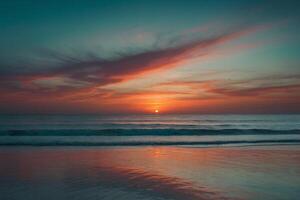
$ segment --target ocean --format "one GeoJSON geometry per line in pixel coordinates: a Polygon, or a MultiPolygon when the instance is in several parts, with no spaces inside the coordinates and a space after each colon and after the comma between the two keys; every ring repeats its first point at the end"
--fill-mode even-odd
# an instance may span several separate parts
{"type": "Polygon", "coordinates": [[[89,146],[129,146],[152,145],[195,145],[199,146],[240,145],[274,144],[285,143],[300,143],[300,115],[121,115],[111,116],[89,115],[11,115],[11,116],[0,116],[0,145],[31,145],[36,146],[41,145],[56,146],[54,145],[89,146]]]}
{"type": "Polygon", "coordinates": [[[83,200],[209,200],[299,200],[300,194],[300,115],[294,115],[124,115],[112,116],[90,115],[9,115],[0,117],[0,200],[83,200]]]}

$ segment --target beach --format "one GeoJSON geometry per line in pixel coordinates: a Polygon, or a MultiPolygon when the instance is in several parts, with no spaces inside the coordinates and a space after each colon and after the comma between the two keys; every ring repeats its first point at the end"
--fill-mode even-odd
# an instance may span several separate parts
{"type": "Polygon", "coordinates": [[[300,195],[300,115],[117,115],[107,116],[97,115],[8,115],[0,116],[0,200],[71,200],[75,199],[84,200],[94,199],[113,200],[187,200],[234,199],[251,200],[255,199],[270,200],[298,200],[300,195]]]}
{"type": "Polygon", "coordinates": [[[270,146],[218,147],[209,148],[176,146],[170,147],[159,146],[127,147],[1,147],[0,156],[0,194],[2,200],[35,199],[156,199],[178,199],[182,200],[205,199],[297,199],[300,195],[300,146],[294,145],[274,145],[270,146]]]}

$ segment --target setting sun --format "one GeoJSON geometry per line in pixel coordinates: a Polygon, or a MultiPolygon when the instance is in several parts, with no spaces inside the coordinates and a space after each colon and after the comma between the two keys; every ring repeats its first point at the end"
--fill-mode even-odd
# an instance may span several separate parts
{"type": "Polygon", "coordinates": [[[156,108],[155,113],[159,113],[159,110],[157,109],[156,108]]]}

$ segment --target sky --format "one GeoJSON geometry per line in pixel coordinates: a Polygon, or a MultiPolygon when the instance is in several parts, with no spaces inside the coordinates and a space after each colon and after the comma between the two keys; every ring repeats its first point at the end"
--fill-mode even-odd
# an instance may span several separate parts
{"type": "Polygon", "coordinates": [[[0,1],[0,114],[87,114],[152,114],[156,110],[161,114],[184,113],[213,114],[287,114],[300,113],[300,3],[296,1],[250,1],[212,0],[208,1],[194,0],[153,0],[65,1],[67,0],[17,1],[0,1]]]}

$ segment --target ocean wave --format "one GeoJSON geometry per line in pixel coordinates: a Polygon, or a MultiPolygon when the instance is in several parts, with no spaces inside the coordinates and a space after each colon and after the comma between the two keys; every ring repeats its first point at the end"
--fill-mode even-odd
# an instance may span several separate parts
{"type": "Polygon", "coordinates": [[[223,135],[280,135],[284,134],[295,135],[300,135],[300,130],[282,130],[260,129],[199,129],[101,129],[97,130],[91,129],[53,129],[49,130],[39,129],[32,130],[0,130],[0,136],[200,136],[223,135]]]}
{"type": "Polygon", "coordinates": [[[0,141],[0,145],[5,146],[193,146],[197,145],[202,146],[212,146],[227,145],[260,144],[277,144],[288,143],[293,144],[300,143],[300,139],[265,139],[263,140],[229,140],[207,141],[151,141],[122,141],[112,142],[106,141],[108,142],[92,141],[60,141],[56,140],[48,141],[21,141],[23,140],[17,141],[0,141]]]}

